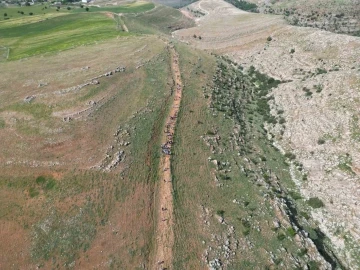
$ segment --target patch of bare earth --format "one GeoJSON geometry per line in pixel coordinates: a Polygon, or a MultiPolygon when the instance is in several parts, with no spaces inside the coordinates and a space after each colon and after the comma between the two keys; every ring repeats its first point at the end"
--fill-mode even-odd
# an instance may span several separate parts
{"type": "MultiPolygon", "coordinates": [[[[135,125],[141,114],[149,113],[149,103],[153,93],[145,87],[148,65],[159,67],[158,61],[165,49],[163,42],[154,37],[127,37],[44,56],[37,56],[12,62],[0,63],[0,119],[4,125],[0,129],[0,170],[1,176],[0,187],[0,269],[34,269],[41,264],[45,269],[72,267],[79,269],[107,268],[120,269],[133,269],[147,266],[153,227],[151,207],[153,191],[152,185],[141,183],[143,177],[141,168],[136,176],[119,176],[134,158],[131,139],[135,137],[135,125]],[[60,244],[55,240],[50,258],[45,258],[44,251],[36,257],[33,252],[38,247],[32,234],[36,225],[46,223],[53,208],[62,220],[73,217],[70,209],[82,209],[91,198],[96,212],[89,223],[96,228],[96,233],[82,246],[72,246],[76,258],[64,267],[61,251],[56,249],[60,244]],[[52,180],[56,187],[47,191],[35,179],[40,175],[52,180]],[[99,220],[95,220],[97,215],[103,215],[99,220]],[[28,102],[28,96],[34,97],[28,102]],[[139,181],[134,183],[132,177],[139,181]]],[[[49,239],[52,235],[44,233],[43,239],[49,239]]]]}
{"type": "Polygon", "coordinates": [[[174,243],[174,236],[173,227],[174,223],[173,194],[173,190],[171,170],[171,150],[176,126],[176,122],[180,106],[182,94],[182,85],[179,64],[179,59],[174,47],[170,47],[171,57],[171,67],[174,81],[173,98],[163,134],[161,141],[163,154],[160,161],[159,177],[159,181],[157,189],[157,199],[156,197],[157,212],[156,231],[155,236],[156,240],[154,265],[152,269],[172,269],[173,254],[172,250],[174,243]]]}

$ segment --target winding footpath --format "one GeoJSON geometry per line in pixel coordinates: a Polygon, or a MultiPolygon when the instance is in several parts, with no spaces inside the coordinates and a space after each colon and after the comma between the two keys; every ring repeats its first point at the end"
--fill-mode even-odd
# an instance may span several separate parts
{"type": "Polygon", "coordinates": [[[173,142],[173,138],[176,126],[176,122],[180,106],[183,86],[182,85],[180,72],[178,55],[174,48],[170,45],[169,49],[171,56],[171,66],[174,83],[174,87],[171,102],[172,102],[170,110],[166,120],[165,128],[161,140],[162,154],[160,162],[158,186],[156,196],[156,232],[155,255],[152,269],[158,270],[169,269],[173,269],[172,265],[173,255],[172,251],[174,243],[174,235],[173,226],[174,222],[173,201],[173,189],[171,169],[171,150],[173,142]]]}

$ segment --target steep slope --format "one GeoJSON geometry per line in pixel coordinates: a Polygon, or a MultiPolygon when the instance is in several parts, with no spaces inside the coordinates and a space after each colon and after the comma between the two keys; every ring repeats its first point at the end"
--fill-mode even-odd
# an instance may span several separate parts
{"type": "Polygon", "coordinates": [[[359,242],[359,218],[360,210],[357,191],[360,187],[357,167],[359,163],[357,135],[358,118],[356,109],[359,105],[358,90],[360,86],[359,71],[360,42],[359,38],[335,34],[314,29],[289,26],[281,17],[243,12],[222,1],[204,0],[191,5],[189,9],[198,10],[205,14],[198,19],[196,27],[175,32],[173,36],[196,47],[217,53],[228,55],[246,70],[253,66],[260,71],[283,82],[271,92],[274,98],[270,103],[273,116],[282,116],[283,120],[270,123],[266,125],[270,137],[283,153],[293,152],[298,160],[291,165],[292,177],[305,199],[318,198],[326,205],[312,210],[312,217],[318,221],[322,232],[328,236],[342,260],[348,266],[358,264],[359,242]]]}

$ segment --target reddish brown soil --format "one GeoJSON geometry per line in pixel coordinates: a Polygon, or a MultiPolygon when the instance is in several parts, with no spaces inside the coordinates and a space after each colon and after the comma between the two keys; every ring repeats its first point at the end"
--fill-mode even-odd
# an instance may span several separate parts
{"type": "MultiPolygon", "coordinates": [[[[172,265],[173,255],[172,250],[174,242],[174,237],[173,226],[174,222],[173,203],[173,196],[172,194],[173,190],[171,170],[171,155],[163,154],[160,161],[159,178],[160,179],[157,192],[157,199],[156,242],[155,257],[153,263],[152,269],[172,269],[172,265]]],[[[182,85],[178,60],[178,56],[174,48],[170,47],[171,57],[171,65],[175,86],[171,108],[168,115],[164,132],[161,141],[169,150],[171,150],[172,142],[176,126],[176,121],[180,106],[182,94],[182,85]]]]}

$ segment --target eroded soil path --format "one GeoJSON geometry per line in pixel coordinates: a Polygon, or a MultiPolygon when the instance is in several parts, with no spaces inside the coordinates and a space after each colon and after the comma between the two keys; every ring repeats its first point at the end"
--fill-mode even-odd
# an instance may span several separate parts
{"type": "Polygon", "coordinates": [[[174,83],[174,87],[171,102],[171,107],[168,114],[163,134],[161,140],[162,155],[160,160],[159,177],[156,200],[156,238],[155,255],[152,269],[172,269],[172,263],[173,257],[172,250],[174,242],[174,235],[173,226],[174,222],[173,203],[173,190],[171,168],[171,151],[178,113],[179,112],[183,88],[181,80],[178,55],[173,46],[169,46],[169,50],[171,54],[171,66],[174,83]]]}

